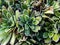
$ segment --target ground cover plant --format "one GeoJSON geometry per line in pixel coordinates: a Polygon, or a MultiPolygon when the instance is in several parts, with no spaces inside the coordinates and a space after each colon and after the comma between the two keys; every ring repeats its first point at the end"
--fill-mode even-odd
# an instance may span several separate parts
{"type": "Polygon", "coordinates": [[[60,0],[0,0],[0,44],[3,45],[60,45],[60,0]]]}

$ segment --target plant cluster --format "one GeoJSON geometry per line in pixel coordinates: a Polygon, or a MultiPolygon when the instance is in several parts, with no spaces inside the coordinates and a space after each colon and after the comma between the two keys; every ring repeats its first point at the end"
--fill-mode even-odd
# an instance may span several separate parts
{"type": "Polygon", "coordinates": [[[55,1],[57,0],[0,0],[0,44],[3,45],[60,45],[60,0],[55,1]]]}

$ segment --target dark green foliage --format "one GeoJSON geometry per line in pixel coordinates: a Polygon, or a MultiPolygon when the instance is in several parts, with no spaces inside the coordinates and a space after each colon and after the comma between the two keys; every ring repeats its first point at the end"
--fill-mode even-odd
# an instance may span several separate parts
{"type": "Polygon", "coordinates": [[[3,45],[10,45],[8,44],[13,45],[60,45],[60,1],[59,0],[55,1],[57,0],[0,0],[0,44],[3,45]]]}

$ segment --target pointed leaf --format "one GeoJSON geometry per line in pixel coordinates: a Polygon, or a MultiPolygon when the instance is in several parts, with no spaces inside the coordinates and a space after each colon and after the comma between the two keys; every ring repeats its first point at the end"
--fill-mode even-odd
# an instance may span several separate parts
{"type": "Polygon", "coordinates": [[[5,45],[9,42],[11,35],[11,33],[7,38],[2,41],[1,45],[5,45]]]}
{"type": "Polygon", "coordinates": [[[15,37],[15,33],[13,33],[10,43],[12,45],[14,45],[16,36],[15,37]]]}

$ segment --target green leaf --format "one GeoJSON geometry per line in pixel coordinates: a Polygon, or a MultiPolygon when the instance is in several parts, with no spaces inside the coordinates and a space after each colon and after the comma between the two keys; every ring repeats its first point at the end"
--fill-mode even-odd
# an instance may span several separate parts
{"type": "Polygon", "coordinates": [[[7,37],[9,33],[5,33],[5,32],[1,34],[0,35],[0,41],[6,38],[7,37]]]}
{"type": "Polygon", "coordinates": [[[44,32],[43,34],[43,38],[48,38],[48,32],[44,32]]]}
{"type": "Polygon", "coordinates": [[[32,29],[33,32],[37,32],[42,28],[39,26],[35,26],[34,29],[32,29]]]}
{"type": "Polygon", "coordinates": [[[24,31],[24,27],[20,28],[21,27],[18,27],[17,32],[19,33],[24,31]]]}
{"type": "Polygon", "coordinates": [[[2,3],[2,1],[0,0],[0,6],[2,3]]]}
{"type": "Polygon", "coordinates": [[[21,15],[20,17],[20,21],[23,23],[28,21],[29,20],[29,16],[27,15],[21,15]]]}
{"type": "Polygon", "coordinates": [[[40,16],[38,17],[34,18],[36,19],[32,18],[34,19],[32,23],[35,25],[38,25],[42,18],[40,16]]]}
{"type": "Polygon", "coordinates": [[[10,42],[11,45],[15,45],[14,44],[16,36],[14,32],[13,34],[10,42]]]}
{"type": "Polygon", "coordinates": [[[25,2],[23,5],[22,3],[22,9],[27,9],[28,7],[25,2]]]}
{"type": "Polygon", "coordinates": [[[54,0],[47,0],[47,4],[50,5],[52,5],[54,0]]]}
{"type": "Polygon", "coordinates": [[[28,21],[29,17],[28,15],[23,15],[25,21],[28,21]]]}
{"type": "Polygon", "coordinates": [[[54,16],[52,18],[53,22],[55,20],[56,21],[60,19],[54,16]]]}
{"type": "Polygon", "coordinates": [[[46,44],[47,43],[51,43],[51,39],[49,38],[48,38],[44,40],[46,44]]]}
{"type": "Polygon", "coordinates": [[[25,15],[29,15],[28,11],[26,10],[24,10],[23,13],[25,15]]]}
{"type": "Polygon", "coordinates": [[[30,26],[31,29],[33,30],[35,27],[34,26],[30,26]]]}
{"type": "Polygon", "coordinates": [[[1,45],[5,45],[9,42],[11,35],[11,33],[7,38],[2,41],[1,45]]]}
{"type": "Polygon", "coordinates": [[[30,39],[31,42],[36,43],[36,40],[32,39],[30,39]]]}
{"type": "Polygon", "coordinates": [[[29,29],[29,25],[27,24],[25,24],[25,29],[29,29]]]}
{"type": "Polygon", "coordinates": [[[15,24],[15,23],[12,17],[10,17],[9,21],[11,22],[11,26],[9,27],[13,27],[15,24]]]}
{"type": "Polygon", "coordinates": [[[55,1],[54,2],[53,7],[55,8],[53,9],[58,9],[59,7],[59,2],[55,1]]]}
{"type": "Polygon", "coordinates": [[[26,23],[25,26],[25,34],[26,36],[30,36],[30,30],[28,25],[26,23]]]}
{"type": "Polygon", "coordinates": [[[26,0],[26,4],[29,5],[31,0],[26,0]]]}
{"type": "Polygon", "coordinates": [[[59,38],[58,34],[55,34],[52,39],[53,41],[58,42],[59,38]]]}
{"type": "Polygon", "coordinates": [[[30,36],[30,30],[25,29],[27,30],[25,30],[25,35],[28,36],[30,36]]]}
{"type": "Polygon", "coordinates": [[[36,20],[33,22],[34,25],[38,25],[39,23],[40,22],[36,20]]]}
{"type": "Polygon", "coordinates": [[[4,29],[6,28],[0,28],[0,34],[4,33],[6,31],[4,29]]]}
{"type": "Polygon", "coordinates": [[[18,11],[17,9],[15,13],[16,17],[15,15],[16,19],[17,21],[18,19],[18,18],[20,15],[19,9],[18,11]]]}
{"type": "Polygon", "coordinates": [[[53,31],[54,33],[58,33],[58,29],[57,28],[53,28],[54,30],[53,31]]]}
{"type": "Polygon", "coordinates": [[[48,33],[49,38],[52,38],[54,34],[55,33],[49,32],[51,33],[48,33]]]}
{"type": "MultiPolygon", "coordinates": [[[[15,15],[16,20],[15,18],[16,23],[16,27],[18,27],[18,18],[20,17],[20,13],[19,10],[16,10],[15,14],[16,16],[15,15]]],[[[14,23],[13,22],[13,24],[14,24],[14,23]]]]}
{"type": "Polygon", "coordinates": [[[60,12],[59,11],[55,11],[55,15],[60,18],[60,12]]]}
{"type": "Polygon", "coordinates": [[[35,21],[35,17],[31,17],[32,23],[35,21]]]}
{"type": "Polygon", "coordinates": [[[41,16],[39,16],[35,18],[37,19],[35,20],[41,21],[42,17],[41,16]]]}

